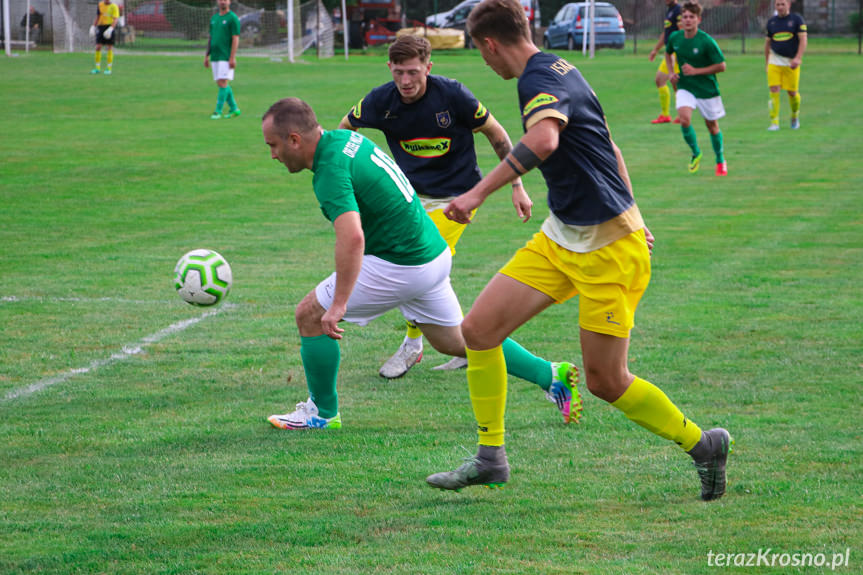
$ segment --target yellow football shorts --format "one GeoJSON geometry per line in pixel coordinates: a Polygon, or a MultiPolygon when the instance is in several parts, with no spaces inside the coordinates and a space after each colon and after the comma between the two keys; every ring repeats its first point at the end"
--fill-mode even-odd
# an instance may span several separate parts
{"type": "Polygon", "coordinates": [[[799,82],[801,65],[793,69],[787,66],[781,66],[768,63],[767,76],[768,87],[775,86],[780,86],[782,90],[796,92],[799,90],[799,82]]]}
{"type": "MultiPolygon", "coordinates": [[[[443,208],[431,210],[427,212],[442,236],[450,248],[452,256],[456,254],[455,246],[466,229],[467,225],[456,222],[449,219],[445,216],[443,208]]],[[[474,210],[471,215],[473,217],[477,210],[474,210]]]]}
{"type": "MultiPolygon", "coordinates": [[[[668,75],[669,73],[665,60],[664,56],[664,52],[659,52],[660,60],[660,64],[658,68],[658,71],[664,74],[668,75]]],[[[678,74],[680,73],[680,69],[676,58],[676,54],[672,54],[672,58],[674,65],[674,72],[678,74]]]]}
{"type": "Polygon", "coordinates": [[[579,327],[589,331],[627,338],[634,324],[635,310],[649,282],[651,271],[650,257],[643,228],[602,248],[588,253],[573,252],[555,244],[540,230],[499,272],[547,295],[560,304],[574,296],[579,295],[579,327]]]}

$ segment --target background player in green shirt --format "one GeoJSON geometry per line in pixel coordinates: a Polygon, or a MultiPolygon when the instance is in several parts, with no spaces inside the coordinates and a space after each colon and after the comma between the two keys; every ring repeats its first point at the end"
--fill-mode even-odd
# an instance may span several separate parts
{"type": "Polygon", "coordinates": [[[234,97],[232,89],[228,82],[233,81],[241,25],[235,13],[230,10],[230,0],[218,0],[218,13],[211,18],[210,25],[210,35],[204,62],[204,68],[212,68],[213,78],[219,88],[216,107],[211,119],[229,118],[239,116],[241,112],[234,97]],[[223,116],[222,112],[226,101],[229,107],[228,113],[223,116]]]}
{"type": "Polygon", "coordinates": [[[670,36],[666,45],[666,66],[672,66],[672,54],[676,55],[677,62],[680,67],[680,74],[673,75],[677,81],[676,104],[684,139],[690,147],[692,154],[689,164],[689,172],[694,173],[698,171],[702,157],[695,132],[691,125],[692,109],[697,108],[704,119],[710,134],[711,142],[716,158],[716,176],[727,176],[727,164],[724,157],[723,138],[718,123],[718,119],[725,116],[725,112],[715,74],[725,71],[726,67],[724,56],[713,38],[698,28],[701,20],[702,7],[695,1],[690,1],[683,5],[679,30],[670,36]]]}

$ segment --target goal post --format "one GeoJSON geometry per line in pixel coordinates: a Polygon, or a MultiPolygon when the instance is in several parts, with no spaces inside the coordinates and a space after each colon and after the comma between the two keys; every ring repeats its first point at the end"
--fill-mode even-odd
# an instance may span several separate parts
{"type": "Polygon", "coordinates": [[[287,0],[287,42],[289,61],[294,63],[296,54],[303,53],[313,47],[318,58],[328,58],[334,56],[334,28],[332,20],[321,0],[313,0],[302,3],[292,0],[287,0]]]}

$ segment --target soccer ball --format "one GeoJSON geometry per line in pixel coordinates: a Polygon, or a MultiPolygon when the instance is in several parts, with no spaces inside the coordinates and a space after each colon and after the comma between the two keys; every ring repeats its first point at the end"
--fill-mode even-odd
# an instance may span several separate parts
{"type": "Polygon", "coordinates": [[[200,306],[211,306],[219,303],[227,297],[232,285],[232,271],[225,258],[215,251],[207,249],[195,249],[183,255],[177,263],[174,270],[174,285],[181,298],[189,304],[200,306]]]}

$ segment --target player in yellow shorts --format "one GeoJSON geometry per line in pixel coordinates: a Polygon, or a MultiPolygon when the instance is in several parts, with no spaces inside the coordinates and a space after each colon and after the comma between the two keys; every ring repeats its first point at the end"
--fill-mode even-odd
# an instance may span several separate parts
{"type": "MultiPolygon", "coordinates": [[[[671,123],[670,111],[671,91],[668,86],[670,80],[676,91],[676,83],[663,58],[660,58],[660,64],[656,73],[655,80],[659,95],[661,110],[660,115],[650,123],[656,124],[671,123]]],[[[676,0],[666,0],[667,8],[664,21],[664,28],[656,44],[649,54],[649,61],[653,62],[659,52],[664,51],[664,47],[671,33],[678,30],[681,13],[681,7],[676,0]]],[[[680,70],[675,59],[674,64],[674,74],[679,74],[680,70]]],[[[675,119],[673,123],[679,123],[679,119],[675,119]]]]}
{"type": "Polygon", "coordinates": [[[765,43],[765,56],[767,68],[767,78],[770,95],[769,106],[770,124],[767,131],[779,131],[780,94],[783,89],[788,93],[791,112],[791,129],[800,129],[799,116],[801,98],[799,92],[800,66],[808,42],[807,27],[802,17],[790,11],[790,0],[776,0],[775,5],[777,14],[767,22],[767,37],[765,43]]]}
{"type": "Polygon", "coordinates": [[[712,500],[725,493],[725,466],[732,439],[726,430],[719,428],[703,431],[656,386],[628,371],[628,347],[636,307],[649,281],[652,238],[636,205],[622,154],[611,139],[602,107],[590,86],[574,66],[556,55],[541,52],[533,43],[526,15],[518,0],[483,0],[471,13],[467,22],[473,41],[486,63],[503,79],[518,78],[518,93],[525,134],[501,163],[468,192],[451,201],[444,214],[458,222],[469,223],[471,214],[490,194],[525,172],[538,167],[548,186],[549,215],[539,232],[489,281],[462,323],[468,361],[468,388],[478,430],[478,453],[455,470],[432,474],[426,480],[432,487],[454,491],[471,485],[500,486],[509,480],[510,471],[505,448],[506,364],[500,344],[506,337],[550,306],[579,295],[579,334],[588,389],[644,428],[677,444],[693,458],[701,483],[701,499],[712,500]]]}
{"type": "MultiPolygon", "coordinates": [[[[556,303],[562,303],[577,295],[579,299],[579,328],[620,338],[628,338],[634,323],[635,310],[649,282],[651,269],[645,232],[642,228],[596,250],[581,253],[563,247],[540,230],[499,272],[546,295],[556,303]]],[[[627,217],[637,218],[637,207],[627,217]]]]}

